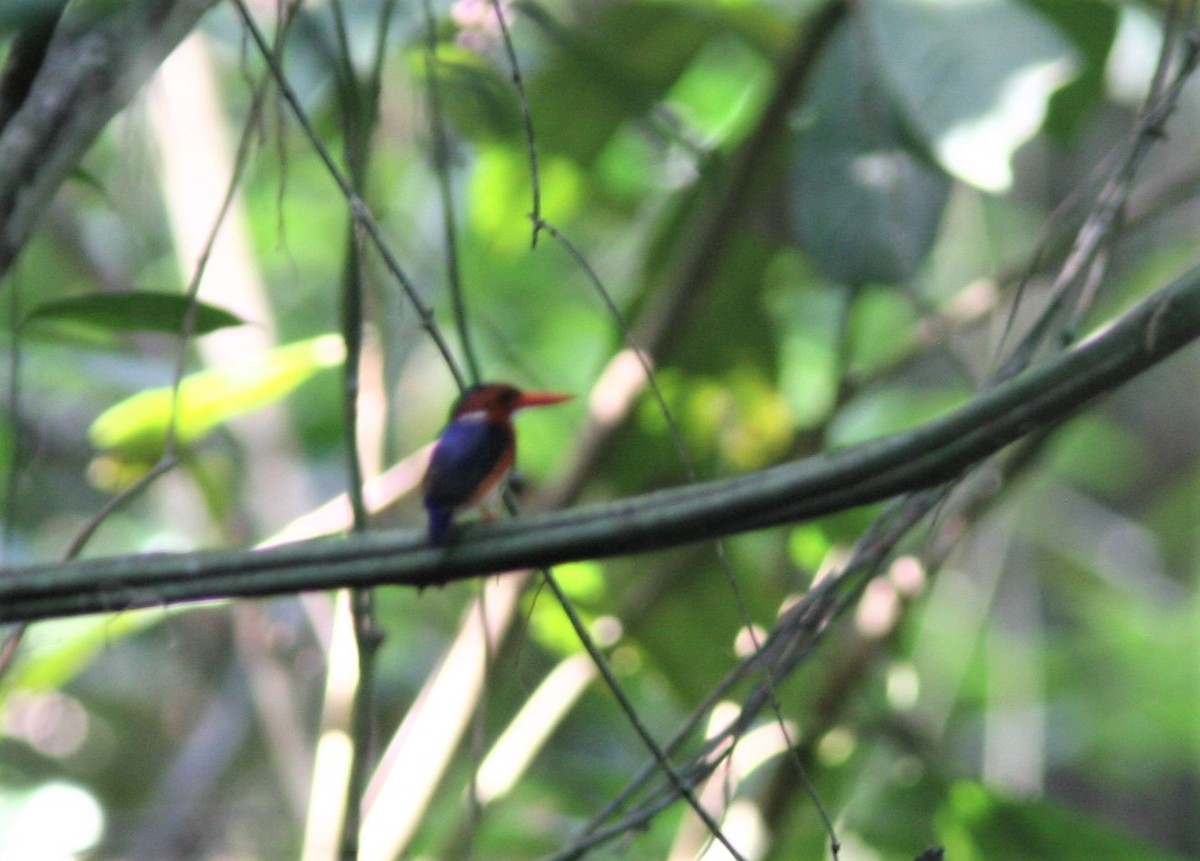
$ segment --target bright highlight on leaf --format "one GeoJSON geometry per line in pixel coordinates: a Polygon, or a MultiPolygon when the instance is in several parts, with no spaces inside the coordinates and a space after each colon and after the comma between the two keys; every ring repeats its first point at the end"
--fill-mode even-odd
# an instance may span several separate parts
{"type": "MultiPolygon", "coordinates": [[[[24,317],[23,325],[38,323],[63,323],[113,331],[147,331],[171,333],[182,333],[191,301],[185,295],[148,291],[103,294],[97,293],[71,297],[41,304],[24,317]]],[[[246,322],[227,310],[201,302],[195,302],[195,315],[192,322],[191,334],[201,335],[223,328],[242,325],[246,322]]]]}
{"type": "Polygon", "coordinates": [[[320,370],[340,364],[344,359],[344,344],[338,335],[327,334],[274,349],[258,360],[206,370],[184,377],[177,392],[169,386],[142,391],[109,408],[94,421],[89,429],[89,439],[97,449],[117,452],[130,459],[146,462],[155,460],[162,451],[174,413],[174,433],[179,444],[192,444],[222,423],[280,400],[320,370]]]}
{"type": "Polygon", "coordinates": [[[870,43],[882,76],[910,126],[949,174],[988,192],[1004,192],[1012,184],[1011,161],[1013,154],[1042,127],[1050,97],[1078,72],[1078,60],[1073,46],[1044,18],[1023,4],[1007,0],[967,0],[921,3],[881,0],[863,6],[864,18],[870,25],[870,43]]]}
{"type": "MultiPolygon", "coordinates": [[[[579,641],[565,614],[554,602],[535,601],[529,614],[530,635],[543,647],[556,654],[564,656],[578,653],[580,649],[579,641]]],[[[597,562],[581,561],[556,567],[556,576],[565,592],[574,600],[586,604],[591,604],[603,597],[606,587],[603,565],[597,562]]],[[[594,615],[579,607],[582,616],[591,624],[594,615]]]]}
{"type": "Polygon", "coordinates": [[[948,171],[986,191],[1000,192],[1008,189],[1012,184],[1011,155],[1039,130],[1045,117],[1049,96],[1072,77],[1073,65],[1065,60],[1052,60],[1013,72],[997,90],[994,102],[986,113],[964,120],[946,130],[935,143],[935,152],[948,171]]]}

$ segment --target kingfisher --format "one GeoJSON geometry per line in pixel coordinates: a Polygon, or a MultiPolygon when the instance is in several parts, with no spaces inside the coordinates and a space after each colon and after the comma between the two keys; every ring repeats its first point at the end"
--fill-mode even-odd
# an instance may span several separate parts
{"type": "Polygon", "coordinates": [[[448,423],[439,436],[423,481],[424,504],[428,512],[430,541],[435,545],[446,545],[455,512],[485,503],[504,489],[504,480],[515,463],[516,439],[512,421],[513,412],[522,408],[555,404],[571,399],[570,395],[547,392],[525,391],[504,383],[483,383],[467,389],[455,403],[448,423]]]}

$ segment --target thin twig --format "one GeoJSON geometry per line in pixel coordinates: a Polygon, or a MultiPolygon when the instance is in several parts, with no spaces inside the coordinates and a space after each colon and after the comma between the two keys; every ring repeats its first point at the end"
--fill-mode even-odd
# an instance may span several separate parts
{"type": "Polygon", "coordinates": [[[443,240],[445,244],[446,274],[457,331],[470,383],[475,384],[480,381],[480,369],[468,320],[464,289],[460,271],[457,215],[451,183],[451,162],[448,136],[442,102],[440,80],[437,65],[437,35],[431,0],[423,0],[427,38],[425,56],[426,80],[432,140],[433,163],[442,209],[443,240]]]}
{"type": "Polygon", "coordinates": [[[624,692],[604,655],[600,651],[571,602],[549,569],[543,569],[542,574],[545,581],[561,605],[577,637],[583,645],[629,723],[653,757],[657,767],[667,778],[675,794],[683,798],[700,819],[713,837],[722,844],[734,859],[745,861],[723,832],[719,824],[703,805],[693,790],[693,784],[672,763],[668,755],[649,731],[632,702],[624,692]]]}
{"type": "Polygon", "coordinates": [[[392,251],[377,220],[368,206],[355,191],[352,184],[333,157],[328,148],[320,138],[304,110],[297,95],[288,82],[279,63],[271,53],[268,43],[245,5],[245,0],[231,0],[305,135],[349,205],[353,219],[366,231],[390,274],[397,280],[420,320],[420,324],[432,340],[444,363],[460,387],[466,387],[466,380],[450,347],[441,332],[431,308],[425,304],[415,284],[407,275],[392,251]]]}
{"type": "MultiPolygon", "coordinates": [[[[1158,85],[1150,93],[1127,143],[1122,146],[1124,153],[1098,195],[1049,291],[1052,298],[1046,309],[993,376],[997,380],[1007,379],[1027,367],[1062,315],[1073,297],[1082,300],[1068,316],[1058,343],[1063,346],[1073,338],[1074,330],[1086,309],[1104,269],[1103,249],[1111,245],[1136,177],[1150,152],[1162,140],[1164,124],[1176,107],[1181,93],[1200,61],[1200,47],[1193,34],[1184,40],[1185,48],[1179,67],[1168,86],[1161,81],[1169,64],[1170,38],[1165,39],[1155,75],[1158,85]]],[[[1009,319],[1009,329],[1022,295],[1019,291],[1009,319]]]]}
{"type": "MultiPolygon", "coordinates": [[[[352,589],[349,606],[353,619],[352,627],[358,661],[358,676],[352,708],[353,751],[342,824],[342,857],[349,859],[357,857],[363,793],[369,779],[374,751],[375,660],[383,637],[375,618],[373,590],[366,588],[352,589]]],[[[341,328],[347,356],[343,367],[342,414],[347,462],[347,484],[354,532],[366,532],[370,522],[363,491],[364,480],[358,434],[358,399],[360,383],[366,279],[360,222],[353,218],[348,226],[341,309],[341,328]]],[[[378,113],[379,82],[393,5],[383,4],[371,70],[362,78],[355,68],[346,29],[345,12],[340,0],[331,4],[337,39],[336,67],[341,85],[344,149],[350,183],[357,197],[365,194],[370,158],[370,141],[378,113]]]]}
{"type": "Polygon", "coordinates": [[[510,74],[521,112],[530,169],[532,208],[529,216],[532,223],[531,247],[536,247],[540,230],[545,226],[542,218],[541,203],[540,171],[534,126],[527,93],[503,6],[503,0],[490,0],[498,24],[509,63],[510,74]]]}

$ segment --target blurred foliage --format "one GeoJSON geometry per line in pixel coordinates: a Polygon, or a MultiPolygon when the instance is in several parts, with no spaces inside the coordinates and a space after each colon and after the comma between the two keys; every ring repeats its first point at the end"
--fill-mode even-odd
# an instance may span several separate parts
{"type": "MultiPolygon", "coordinates": [[[[735,209],[704,233],[744,147],[761,131],[778,75],[817,4],[528,0],[506,7],[535,131],[542,216],[573,241],[629,321],[649,312],[691,255],[714,258],[678,305],[655,359],[658,383],[698,476],[741,473],[914,426],[971,397],[1039,310],[1108,154],[1126,143],[1161,47],[1160,8],[1128,0],[863,1],[833,30],[735,209]]],[[[910,860],[938,844],[951,860],[1200,858],[1198,734],[1200,411],[1192,349],[1032,444],[1010,476],[985,468],[965,482],[992,487],[977,506],[946,504],[777,693],[816,791],[835,821],[844,859],[910,860]]],[[[177,239],[181,202],[160,166],[173,141],[157,118],[181,93],[149,91],[91,149],[1,289],[0,325],[6,333],[0,430],[6,563],[57,560],[130,474],[101,482],[98,457],[143,471],[154,464],[172,421],[183,463],[105,519],[85,552],[96,555],[250,544],[270,537],[261,514],[286,522],[346,488],[342,396],[327,332],[337,330],[347,236],[347,204],[271,88],[260,116],[246,115],[261,70],[230,8],[218,6],[200,28],[222,110],[203,119],[233,141],[247,126],[252,144],[239,194],[248,259],[267,319],[247,314],[229,286],[206,278],[178,397],[171,388],[193,255],[177,239]],[[248,331],[269,343],[252,353],[220,339],[248,331]],[[279,433],[264,438],[252,420],[274,409],[279,433]]],[[[37,623],[0,685],[0,857],[293,858],[299,855],[325,679],[329,604],[314,596],[37,623]]],[[[365,75],[384,8],[390,11],[366,198],[397,257],[455,346],[440,179],[457,208],[457,261],[474,342],[486,377],[580,394],[573,403],[519,418],[524,483],[547,487],[569,462],[593,387],[623,342],[586,272],[546,233],[530,248],[532,185],[519,101],[490,2],[435,3],[433,52],[417,5],[348,0],[300,6],[284,52],[289,80],[329,148],[337,154],[346,77],[336,60],[342,38],[365,75]],[[429,85],[438,83],[450,160],[441,178],[433,160],[429,85]]],[[[841,560],[878,511],[874,507],[668,553],[566,565],[557,572],[652,733],[665,739],[709,693],[782,608],[841,560]]],[[[531,588],[493,660],[482,715],[440,781],[405,857],[530,859],[560,850],[647,758],[606,689],[586,681],[510,790],[474,817],[462,800],[472,769],[550,674],[581,647],[549,593],[531,588]]],[[[1141,175],[1082,334],[1197,261],[1200,89],[1190,83],[1141,175]]],[[[451,378],[388,272],[369,251],[360,434],[369,471],[406,457],[435,436],[454,394],[451,378]]],[[[385,743],[438,665],[477,586],[462,583],[419,594],[381,588],[376,728],[385,743]]],[[[828,840],[808,792],[776,745],[726,785],[759,842],[748,858],[826,858],[828,840]]],[[[687,480],[660,406],[645,395],[614,435],[578,496],[606,500],[687,480]]],[[[678,804],[590,858],[689,857],[689,817],[678,804]]],[[[42,1],[26,0],[0,9],[0,53],[42,1]]],[[[412,495],[378,516],[378,527],[421,525],[412,495]]]]}
{"type": "Polygon", "coordinates": [[[240,325],[246,322],[225,310],[199,302],[191,303],[181,295],[136,291],[113,294],[91,294],[48,302],[40,305],[25,316],[22,326],[41,323],[60,324],[70,327],[125,331],[130,330],[176,333],[188,326],[194,335],[202,335],[221,328],[240,325]],[[194,316],[189,319],[191,306],[195,308],[194,316]]]}
{"type": "Polygon", "coordinates": [[[220,425],[238,416],[284,398],[319,370],[340,365],[345,361],[345,351],[341,339],[333,335],[322,336],[276,348],[254,362],[198,372],[180,379],[178,385],[144,390],[112,406],[99,415],[88,429],[89,440],[99,451],[118,452],[126,460],[152,465],[161,455],[169,433],[183,446],[191,445],[220,425]]]}

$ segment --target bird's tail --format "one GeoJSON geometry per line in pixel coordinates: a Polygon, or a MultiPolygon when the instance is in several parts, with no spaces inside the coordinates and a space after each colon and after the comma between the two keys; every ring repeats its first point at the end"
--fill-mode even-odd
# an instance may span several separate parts
{"type": "Polygon", "coordinates": [[[426,506],[428,517],[428,531],[430,542],[437,546],[444,546],[447,542],[449,536],[453,513],[451,509],[435,503],[431,503],[427,501],[426,506]]]}

